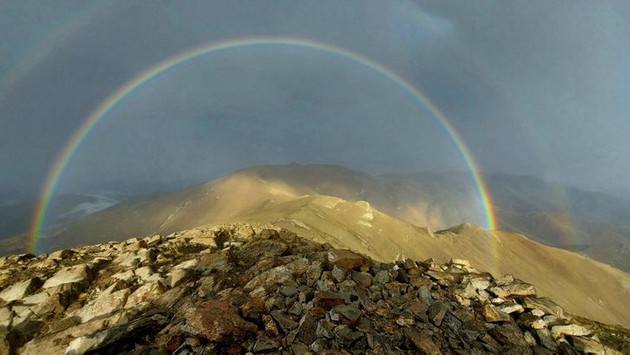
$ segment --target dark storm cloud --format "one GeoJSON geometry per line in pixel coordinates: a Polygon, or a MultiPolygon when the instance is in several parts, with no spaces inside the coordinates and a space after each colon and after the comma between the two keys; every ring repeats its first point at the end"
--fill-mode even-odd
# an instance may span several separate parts
{"type": "MultiPolygon", "coordinates": [[[[318,40],[355,51],[394,70],[427,95],[443,110],[470,148],[483,169],[538,175],[582,185],[628,188],[623,177],[629,174],[630,153],[625,135],[630,129],[628,93],[630,80],[628,32],[628,6],[622,2],[515,2],[371,1],[349,2],[242,1],[132,2],[98,2],[79,16],[82,2],[29,3],[14,1],[0,5],[0,64],[9,63],[1,71],[0,88],[24,52],[37,57],[1,92],[0,185],[33,189],[40,184],[54,158],[76,128],[101,100],[128,80],[158,62],[200,44],[244,36],[292,36],[318,40]],[[76,15],[73,30],[61,35],[59,30],[72,14],[76,15]]],[[[301,61],[271,49],[265,54],[284,64],[265,68],[279,73],[256,76],[254,69],[266,60],[262,53],[235,64],[215,58],[199,60],[194,74],[179,69],[170,78],[171,92],[156,83],[140,90],[85,141],[67,175],[97,185],[99,180],[198,178],[261,161],[320,160],[371,170],[445,169],[459,166],[444,151],[449,139],[438,135],[431,143],[421,138],[422,124],[414,126],[412,117],[422,110],[407,107],[398,88],[368,70],[350,75],[356,67],[320,53],[301,61]],[[217,89],[196,78],[205,73],[221,84],[217,89]],[[224,75],[240,68],[254,70],[250,76],[224,75]],[[357,147],[361,139],[375,142],[369,150],[357,147]],[[350,132],[357,140],[344,142],[341,132],[350,132]],[[140,152],[125,160],[124,147],[140,152]],[[87,168],[94,159],[109,163],[87,168]],[[445,155],[443,165],[429,157],[445,155]],[[343,159],[333,152],[343,150],[343,159]],[[215,152],[211,162],[207,152],[215,152]],[[160,139],[173,139],[176,145],[160,139]],[[383,125],[388,119],[395,124],[383,125]]]]}

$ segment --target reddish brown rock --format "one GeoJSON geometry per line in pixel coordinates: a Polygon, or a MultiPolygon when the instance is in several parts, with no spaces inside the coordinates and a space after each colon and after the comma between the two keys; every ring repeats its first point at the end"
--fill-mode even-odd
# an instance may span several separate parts
{"type": "Polygon", "coordinates": [[[345,302],[343,297],[339,294],[331,291],[319,291],[315,293],[315,301],[317,306],[327,309],[330,309],[345,302]]]}
{"type": "Polygon", "coordinates": [[[185,328],[190,335],[201,336],[210,342],[233,341],[237,342],[245,339],[250,335],[256,332],[257,326],[242,319],[238,314],[235,308],[230,305],[227,301],[215,300],[209,300],[200,304],[200,305],[185,312],[186,316],[186,324],[189,326],[185,328]]]}
{"type": "Polygon", "coordinates": [[[336,265],[344,268],[349,270],[351,269],[360,268],[367,264],[367,259],[361,255],[348,250],[337,249],[329,251],[326,255],[327,261],[331,269],[336,265]]]}

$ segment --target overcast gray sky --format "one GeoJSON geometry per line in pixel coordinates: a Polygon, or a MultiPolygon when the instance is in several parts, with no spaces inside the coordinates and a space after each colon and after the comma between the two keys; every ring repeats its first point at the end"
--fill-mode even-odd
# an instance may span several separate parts
{"type": "MultiPolygon", "coordinates": [[[[299,1],[39,1],[5,0],[0,5],[0,186],[5,190],[38,191],[55,158],[74,132],[96,106],[119,87],[153,65],[204,43],[253,36],[287,36],[322,42],[353,51],[392,70],[422,92],[444,112],[483,170],[532,175],[592,189],[630,189],[630,3],[626,1],[299,1]]],[[[467,168],[452,140],[428,110],[380,73],[342,57],[313,49],[271,45],[234,49],[203,56],[167,72],[128,95],[94,129],[76,151],[62,177],[60,190],[149,181],[201,180],[254,164],[299,162],[340,164],[374,173],[425,170],[462,170],[467,168]]]]}

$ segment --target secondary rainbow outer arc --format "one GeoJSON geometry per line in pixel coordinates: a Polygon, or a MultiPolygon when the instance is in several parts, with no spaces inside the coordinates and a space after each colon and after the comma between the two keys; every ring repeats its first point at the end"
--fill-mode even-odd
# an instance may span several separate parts
{"type": "Polygon", "coordinates": [[[154,65],[119,88],[97,106],[95,110],[89,115],[75,132],[57,157],[46,179],[39,199],[35,207],[35,211],[27,239],[27,247],[29,251],[36,252],[37,241],[42,228],[51,198],[65,168],[76,150],[89,132],[101,119],[125,97],[143,84],[160,74],[172,68],[196,57],[214,52],[240,47],[270,45],[284,45],[316,49],[339,55],[370,68],[385,76],[409,93],[427,108],[438,120],[450,136],[470,170],[478,191],[486,216],[486,228],[493,230],[496,226],[494,212],[490,196],[472,155],[460,136],[450,123],[443,113],[418,90],[397,74],[385,67],[371,60],[351,51],[328,44],[311,40],[282,37],[247,37],[209,43],[178,54],[154,65]]]}

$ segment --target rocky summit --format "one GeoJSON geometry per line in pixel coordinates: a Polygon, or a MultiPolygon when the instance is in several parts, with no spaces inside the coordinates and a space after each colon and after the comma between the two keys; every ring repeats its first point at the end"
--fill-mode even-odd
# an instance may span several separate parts
{"type": "Polygon", "coordinates": [[[271,353],[291,354],[320,353],[338,354],[359,353],[388,354],[392,353],[457,354],[486,353],[542,354],[561,353],[630,353],[630,332],[618,326],[610,326],[570,315],[550,299],[537,297],[535,287],[508,275],[497,277],[477,270],[466,260],[454,259],[443,265],[430,261],[401,260],[390,263],[377,262],[357,253],[306,240],[291,232],[270,226],[234,224],[207,229],[200,229],[64,250],[38,256],[26,254],[0,258],[0,354],[69,354],[102,353],[176,354],[271,353]]]}

